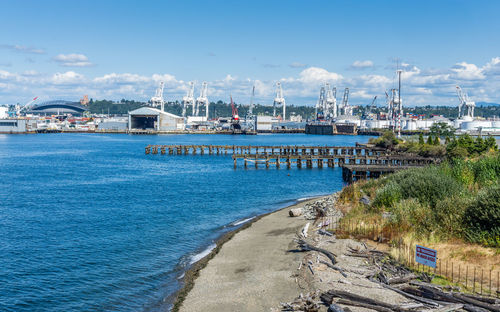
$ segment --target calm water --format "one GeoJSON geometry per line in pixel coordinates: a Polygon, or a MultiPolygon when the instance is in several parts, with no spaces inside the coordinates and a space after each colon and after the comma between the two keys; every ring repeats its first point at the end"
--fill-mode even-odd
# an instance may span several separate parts
{"type": "Polygon", "coordinates": [[[47,134],[43,135],[0,135],[0,311],[159,311],[169,309],[169,296],[179,288],[178,278],[189,264],[211,245],[220,234],[234,228],[237,221],[282,207],[297,199],[333,192],[342,188],[341,169],[253,169],[233,168],[230,156],[176,156],[144,155],[144,147],[148,144],[192,143],[197,144],[269,144],[349,145],[367,141],[368,137],[354,136],[261,135],[257,136],[200,135],[144,136],[82,134],[47,134]]]}

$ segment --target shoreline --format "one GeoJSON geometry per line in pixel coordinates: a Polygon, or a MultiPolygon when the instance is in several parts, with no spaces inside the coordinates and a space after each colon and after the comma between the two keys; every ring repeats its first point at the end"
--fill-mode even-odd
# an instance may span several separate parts
{"type": "Polygon", "coordinates": [[[251,217],[240,219],[241,220],[252,218],[237,228],[221,235],[215,242],[215,247],[207,255],[190,265],[190,267],[185,271],[183,276],[180,280],[182,287],[169,297],[172,298],[172,306],[170,311],[174,312],[178,312],[180,309],[187,296],[193,288],[196,280],[199,276],[201,271],[208,265],[209,261],[213,259],[220,251],[222,247],[238,233],[249,228],[258,221],[265,217],[287,209],[323,198],[332,194],[333,193],[320,195],[304,199],[300,198],[296,200],[291,204],[266,213],[251,217]]]}

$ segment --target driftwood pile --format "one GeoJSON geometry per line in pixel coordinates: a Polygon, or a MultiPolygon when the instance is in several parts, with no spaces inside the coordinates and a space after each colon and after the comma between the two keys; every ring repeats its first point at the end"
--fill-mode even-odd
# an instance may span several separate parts
{"type": "MultiPolygon", "coordinates": [[[[332,289],[322,293],[319,297],[324,305],[328,307],[328,311],[337,312],[349,311],[345,306],[365,308],[381,312],[409,312],[424,311],[447,312],[455,311],[486,312],[500,312],[500,299],[483,297],[459,292],[457,288],[452,291],[447,291],[442,287],[431,284],[433,276],[425,273],[417,274],[395,260],[386,253],[375,250],[349,247],[346,256],[363,258],[377,269],[367,274],[363,274],[366,278],[382,287],[397,293],[407,298],[409,303],[398,305],[367,297],[362,294],[336,289],[332,289]]],[[[345,277],[351,273],[360,273],[347,269],[343,269],[337,266],[337,255],[328,250],[314,246],[314,243],[304,239],[296,239],[299,251],[314,251],[326,256],[330,261],[320,261],[330,268],[338,271],[345,277]]],[[[293,303],[282,303],[283,311],[319,311],[320,306],[317,300],[317,293],[310,293],[304,296],[301,294],[293,303]]],[[[316,274],[310,265],[311,274],[316,274]]]]}
{"type": "Polygon", "coordinates": [[[426,311],[447,312],[459,310],[463,310],[473,312],[484,312],[489,311],[496,312],[500,312],[500,300],[462,293],[456,291],[448,292],[443,290],[443,288],[429,283],[433,278],[427,274],[416,274],[384,253],[376,250],[365,250],[361,251],[350,248],[349,256],[365,258],[379,269],[365,277],[409,299],[416,301],[412,304],[402,305],[397,305],[391,304],[357,294],[341,290],[332,289],[323,293],[320,297],[323,303],[328,306],[335,304],[367,308],[377,311],[384,312],[396,311],[400,312],[411,311],[426,311]]]}
{"type": "Polygon", "coordinates": [[[304,295],[301,293],[293,302],[289,303],[281,303],[282,307],[282,311],[295,311],[314,312],[318,312],[321,307],[321,302],[319,298],[319,291],[315,292],[311,292],[304,295]]]}
{"type": "Polygon", "coordinates": [[[318,218],[318,214],[322,215],[319,217],[330,216],[341,218],[343,214],[339,210],[335,209],[335,203],[338,197],[337,193],[331,195],[326,197],[307,204],[302,208],[302,213],[305,219],[310,220],[315,220],[318,218]]]}

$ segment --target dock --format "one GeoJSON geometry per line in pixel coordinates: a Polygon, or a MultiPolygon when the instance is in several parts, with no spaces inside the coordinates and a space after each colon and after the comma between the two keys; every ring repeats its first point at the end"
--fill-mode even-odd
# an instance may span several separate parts
{"type": "Polygon", "coordinates": [[[148,145],[145,149],[145,154],[175,155],[216,155],[225,156],[230,155],[233,161],[233,166],[235,170],[241,162],[246,169],[252,164],[256,169],[260,167],[268,169],[273,166],[278,169],[282,167],[289,169],[295,167],[299,169],[304,168],[326,168],[342,167],[342,178],[349,183],[361,179],[377,178],[384,174],[390,173],[400,170],[426,166],[440,161],[440,159],[423,157],[407,154],[393,153],[388,150],[364,144],[356,144],[356,146],[309,146],[289,145],[279,146],[235,145],[148,145]]]}

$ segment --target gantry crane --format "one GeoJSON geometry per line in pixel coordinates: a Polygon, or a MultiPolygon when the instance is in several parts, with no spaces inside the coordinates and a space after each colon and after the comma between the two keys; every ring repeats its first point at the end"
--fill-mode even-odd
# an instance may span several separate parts
{"type": "Polygon", "coordinates": [[[317,120],[325,118],[326,114],[325,110],[326,108],[326,90],[324,86],[322,86],[320,90],[320,94],[315,109],[315,113],[317,120]]]}
{"type": "Polygon", "coordinates": [[[337,112],[336,91],[336,87],[334,87],[332,91],[328,82],[325,86],[326,90],[325,108],[324,110],[325,114],[325,118],[330,118],[328,119],[336,118],[337,116],[337,112]]]}
{"type": "Polygon", "coordinates": [[[255,85],[253,85],[251,98],[248,112],[248,115],[251,116],[253,115],[254,98],[255,94],[255,85]]]}
{"type": "Polygon", "coordinates": [[[200,96],[196,99],[196,116],[198,115],[199,107],[202,105],[204,105],[206,109],[206,119],[208,122],[209,116],[209,102],[207,96],[208,90],[208,86],[207,82],[203,82],[202,85],[200,92],[200,96]]]}
{"type": "Polygon", "coordinates": [[[182,99],[183,108],[182,113],[182,117],[186,118],[186,113],[188,105],[191,105],[192,107],[192,114],[195,115],[195,106],[196,104],[194,98],[194,84],[193,82],[189,82],[189,88],[186,95],[182,99]]]}
{"type": "Polygon", "coordinates": [[[341,107],[343,115],[348,115],[348,116],[352,115],[352,108],[349,104],[348,102],[349,92],[349,88],[346,87],[344,91],[342,103],[342,105],[341,107]]]}
{"type": "Polygon", "coordinates": [[[157,107],[160,106],[161,111],[164,111],[164,99],[163,97],[164,83],[165,82],[161,81],[158,89],[156,89],[155,97],[154,95],[151,99],[151,104],[153,107],[157,107]]]}
{"type": "Polygon", "coordinates": [[[276,106],[282,105],[283,109],[283,120],[287,119],[286,118],[286,104],[285,99],[283,95],[283,92],[282,87],[280,82],[277,82],[276,85],[276,96],[273,102],[273,115],[275,118],[276,114],[276,106]]]}
{"type": "Polygon", "coordinates": [[[460,102],[458,108],[458,118],[461,118],[465,116],[465,111],[467,108],[467,116],[473,119],[474,115],[475,102],[470,100],[467,93],[462,90],[459,86],[456,86],[457,95],[459,99],[460,102]]]}

